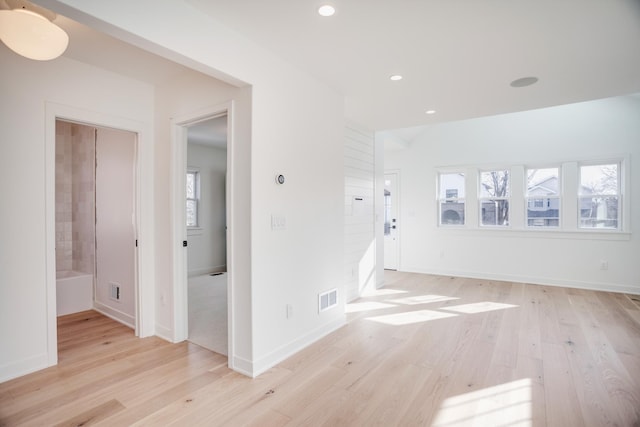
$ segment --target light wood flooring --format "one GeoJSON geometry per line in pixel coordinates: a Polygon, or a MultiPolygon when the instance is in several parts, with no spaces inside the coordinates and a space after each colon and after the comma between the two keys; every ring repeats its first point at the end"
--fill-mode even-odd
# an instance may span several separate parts
{"type": "Polygon", "coordinates": [[[189,330],[188,341],[223,355],[227,355],[228,341],[227,296],[227,273],[213,275],[208,274],[190,277],[188,281],[188,326],[189,330]]]}
{"type": "Polygon", "coordinates": [[[228,370],[225,358],[191,343],[171,344],[156,338],[137,339],[129,329],[91,311],[67,316],[59,319],[59,365],[0,385],[0,425],[61,426],[121,426],[138,425],[161,426],[317,426],[470,426],[640,426],[640,308],[637,296],[512,283],[390,272],[385,272],[386,287],[347,306],[348,324],[253,380],[228,370]]]}

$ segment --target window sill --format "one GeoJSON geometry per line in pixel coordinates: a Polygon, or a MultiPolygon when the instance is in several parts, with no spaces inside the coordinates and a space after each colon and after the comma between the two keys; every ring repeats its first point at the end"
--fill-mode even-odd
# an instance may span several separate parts
{"type": "Polygon", "coordinates": [[[193,236],[202,235],[204,231],[204,229],[200,227],[188,227],[187,230],[187,235],[189,236],[193,236]]]}
{"type": "Polygon", "coordinates": [[[444,233],[457,236],[485,236],[493,234],[501,237],[518,238],[534,238],[557,239],[592,240],[627,241],[631,239],[632,232],[605,230],[575,230],[569,231],[565,230],[539,229],[527,229],[523,228],[517,229],[508,227],[472,228],[468,228],[461,226],[439,226],[437,229],[439,233],[444,233]]]}

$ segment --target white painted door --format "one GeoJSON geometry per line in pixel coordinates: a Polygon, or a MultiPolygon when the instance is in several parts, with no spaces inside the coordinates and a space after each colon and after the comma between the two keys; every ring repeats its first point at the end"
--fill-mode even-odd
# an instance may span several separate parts
{"type": "Polygon", "coordinates": [[[385,173],[384,180],[384,269],[397,270],[399,262],[399,250],[398,195],[398,173],[385,173]]]}
{"type": "Polygon", "coordinates": [[[99,128],[96,137],[96,306],[124,323],[134,327],[135,323],[136,282],[135,277],[135,217],[134,213],[135,179],[134,171],[136,135],[130,132],[99,128]]]}

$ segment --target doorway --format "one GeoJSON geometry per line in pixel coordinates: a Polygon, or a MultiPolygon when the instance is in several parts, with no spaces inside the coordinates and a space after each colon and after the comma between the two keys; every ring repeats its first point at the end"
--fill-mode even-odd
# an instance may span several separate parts
{"type": "MultiPolygon", "coordinates": [[[[228,355],[228,366],[234,370],[234,325],[233,321],[234,291],[234,235],[234,164],[233,103],[229,102],[171,119],[174,136],[172,140],[173,155],[172,166],[172,202],[173,252],[174,330],[172,341],[179,342],[190,339],[189,308],[189,279],[190,267],[192,275],[216,274],[213,278],[224,279],[226,286],[226,301],[219,295],[226,307],[226,345],[216,346],[214,351],[228,355]],[[221,262],[210,261],[206,263],[194,262],[194,255],[189,253],[189,247],[196,245],[196,238],[187,225],[187,181],[188,173],[191,169],[188,161],[189,131],[194,135],[199,125],[216,118],[218,123],[226,126],[226,167],[224,183],[224,221],[219,223],[218,232],[223,234],[225,239],[224,254],[221,262]]],[[[225,315],[223,311],[212,309],[211,303],[203,309],[217,314],[220,321],[215,325],[224,328],[224,321],[218,316],[225,315]]],[[[198,189],[201,195],[205,188],[198,189]]],[[[211,337],[210,329],[205,333],[211,337]]],[[[223,156],[219,156],[218,161],[222,160],[223,156]]],[[[201,232],[196,228],[195,233],[201,232]]]]}
{"type": "Polygon", "coordinates": [[[133,329],[136,329],[136,297],[137,293],[136,254],[136,179],[135,175],[137,134],[133,132],[113,129],[63,120],[55,120],[55,225],[56,271],[56,316],[65,315],[93,309],[117,320],[133,329]]]}
{"type": "Polygon", "coordinates": [[[227,114],[223,114],[187,126],[187,146],[185,199],[186,213],[187,256],[188,341],[223,355],[228,355],[227,268],[226,184],[227,170],[227,114]]]}
{"type": "Polygon", "coordinates": [[[399,172],[387,172],[384,176],[384,269],[397,270],[399,263],[399,205],[398,188],[399,172]]]}

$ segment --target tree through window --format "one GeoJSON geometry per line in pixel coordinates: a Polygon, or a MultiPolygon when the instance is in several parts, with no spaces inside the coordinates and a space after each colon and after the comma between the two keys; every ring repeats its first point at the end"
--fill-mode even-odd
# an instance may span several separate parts
{"type": "Polygon", "coordinates": [[[612,164],[580,165],[580,172],[579,203],[579,226],[582,228],[602,228],[617,229],[619,224],[620,200],[620,191],[619,164],[616,163],[612,164]]]}
{"type": "Polygon", "coordinates": [[[494,170],[492,171],[484,171],[480,172],[480,193],[479,197],[481,226],[509,226],[510,175],[509,170],[494,170]]]}

